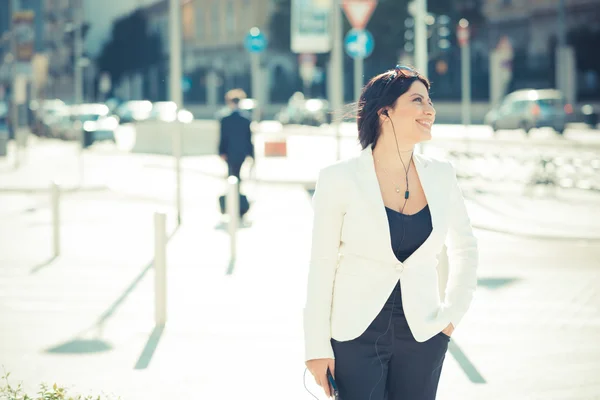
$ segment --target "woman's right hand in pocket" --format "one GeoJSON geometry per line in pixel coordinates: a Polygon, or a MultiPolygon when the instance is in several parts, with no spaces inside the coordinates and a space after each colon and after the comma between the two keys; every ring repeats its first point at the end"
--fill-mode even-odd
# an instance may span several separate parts
{"type": "Polygon", "coordinates": [[[327,376],[327,370],[328,368],[335,379],[335,363],[334,359],[328,358],[324,358],[322,359],[315,359],[306,361],[306,366],[309,371],[313,376],[317,384],[323,388],[328,398],[332,396],[327,376]]]}

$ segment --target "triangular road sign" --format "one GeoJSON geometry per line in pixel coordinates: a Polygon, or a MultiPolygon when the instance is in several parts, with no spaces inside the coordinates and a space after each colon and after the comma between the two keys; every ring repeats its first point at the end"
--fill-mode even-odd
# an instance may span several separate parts
{"type": "Polygon", "coordinates": [[[343,0],[342,5],[345,13],[350,23],[353,28],[359,30],[363,30],[366,26],[373,12],[377,5],[377,0],[343,0]]]}

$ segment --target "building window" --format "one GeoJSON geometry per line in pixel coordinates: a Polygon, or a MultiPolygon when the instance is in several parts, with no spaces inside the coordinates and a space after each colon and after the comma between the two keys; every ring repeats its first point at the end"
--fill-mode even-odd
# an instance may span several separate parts
{"type": "Polygon", "coordinates": [[[210,20],[212,37],[214,38],[218,38],[219,37],[220,29],[220,2],[218,1],[213,1],[212,5],[211,16],[211,22],[210,20]]]}

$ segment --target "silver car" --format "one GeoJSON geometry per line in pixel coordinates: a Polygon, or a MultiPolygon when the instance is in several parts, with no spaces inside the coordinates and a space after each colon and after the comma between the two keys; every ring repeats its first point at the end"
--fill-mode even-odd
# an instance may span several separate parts
{"type": "Polygon", "coordinates": [[[494,131],[508,129],[523,129],[527,135],[534,128],[550,127],[555,130],[558,134],[563,135],[566,124],[573,109],[572,105],[566,103],[561,93],[554,89],[545,89],[541,90],[533,89],[517,90],[507,95],[499,106],[493,109],[486,115],[484,120],[487,125],[491,126],[494,131]]]}

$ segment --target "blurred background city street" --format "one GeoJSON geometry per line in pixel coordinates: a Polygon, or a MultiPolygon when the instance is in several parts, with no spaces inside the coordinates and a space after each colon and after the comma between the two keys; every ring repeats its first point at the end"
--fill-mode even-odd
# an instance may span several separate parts
{"type": "Polygon", "coordinates": [[[600,0],[412,0],[0,0],[0,366],[34,395],[40,383],[58,383],[81,395],[107,393],[127,399],[306,399],[325,398],[308,373],[304,382],[302,320],[311,238],[311,198],[319,169],[359,153],[353,103],[367,79],[398,64],[414,65],[432,79],[432,96],[437,113],[431,141],[420,145],[418,151],[453,162],[480,245],[479,287],[471,309],[452,337],[438,392],[439,400],[600,399],[600,54],[600,0]],[[219,209],[219,196],[229,193],[227,166],[218,155],[219,120],[225,111],[224,93],[237,87],[249,94],[240,106],[251,114],[255,158],[243,164],[240,189],[251,203],[241,222],[219,209]]]}

